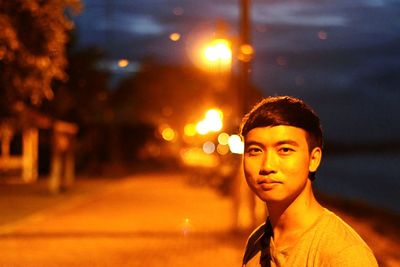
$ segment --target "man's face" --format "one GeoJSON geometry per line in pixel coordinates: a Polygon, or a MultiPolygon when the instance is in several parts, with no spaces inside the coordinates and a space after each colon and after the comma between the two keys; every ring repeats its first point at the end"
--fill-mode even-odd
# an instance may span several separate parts
{"type": "Polygon", "coordinates": [[[259,198],[266,202],[285,202],[289,203],[295,200],[301,193],[305,191],[306,185],[311,182],[308,178],[309,173],[317,170],[321,156],[321,149],[315,148],[310,154],[307,142],[306,133],[303,129],[290,126],[280,125],[271,127],[260,127],[250,130],[245,137],[244,170],[247,182],[252,191],[257,194],[259,198]]]}

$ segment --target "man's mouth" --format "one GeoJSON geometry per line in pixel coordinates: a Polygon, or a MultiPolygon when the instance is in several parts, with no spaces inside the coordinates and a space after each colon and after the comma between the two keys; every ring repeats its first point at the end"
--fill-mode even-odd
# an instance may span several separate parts
{"type": "Polygon", "coordinates": [[[278,185],[282,183],[280,182],[275,180],[267,179],[262,179],[258,181],[257,182],[258,186],[263,190],[269,190],[278,185]]]}

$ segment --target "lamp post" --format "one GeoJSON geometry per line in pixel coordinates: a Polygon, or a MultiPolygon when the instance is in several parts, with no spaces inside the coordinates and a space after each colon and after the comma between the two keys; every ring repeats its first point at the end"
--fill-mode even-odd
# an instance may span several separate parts
{"type": "MultiPolygon", "coordinates": [[[[251,62],[254,54],[254,50],[251,44],[250,28],[250,0],[239,0],[240,8],[239,29],[238,52],[238,84],[237,88],[238,104],[238,115],[239,121],[249,109],[249,105],[248,101],[251,82],[250,76],[251,72],[251,62]]],[[[237,230],[245,228],[254,228],[259,223],[260,218],[264,218],[265,208],[261,201],[257,200],[253,193],[248,188],[245,182],[244,173],[241,163],[239,170],[234,178],[233,205],[233,215],[234,229],[237,230]]]]}
{"type": "Polygon", "coordinates": [[[239,100],[241,103],[241,107],[239,110],[240,118],[244,115],[247,110],[247,93],[249,89],[250,82],[251,62],[254,51],[251,45],[250,36],[250,0],[240,0],[240,14],[239,25],[238,58],[239,60],[238,65],[239,75],[238,90],[239,100]]]}

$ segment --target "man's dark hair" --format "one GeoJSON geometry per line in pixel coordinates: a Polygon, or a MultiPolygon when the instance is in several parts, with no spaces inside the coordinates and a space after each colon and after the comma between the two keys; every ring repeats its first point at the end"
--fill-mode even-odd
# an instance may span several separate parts
{"type": "MultiPolygon", "coordinates": [[[[292,126],[300,128],[306,131],[307,135],[307,141],[310,153],[315,147],[320,147],[322,150],[323,142],[323,136],[319,118],[313,110],[305,103],[301,100],[290,96],[277,96],[273,97],[267,97],[254,106],[250,112],[244,116],[241,127],[240,132],[243,137],[246,137],[249,131],[255,128],[260,127],[276,126],[281,125],[292,126]]],[[[313,179],[315,174],[311,174],[310,178],[313,179]]]]}

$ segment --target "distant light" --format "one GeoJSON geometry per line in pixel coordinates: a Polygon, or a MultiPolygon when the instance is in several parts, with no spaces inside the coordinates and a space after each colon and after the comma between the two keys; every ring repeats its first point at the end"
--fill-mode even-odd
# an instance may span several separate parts
{"type": "Polygon", "coordinates": [[[171,128],[168,127],[163,129],[161,134],[163,139],[167,141],[172,141],[174,140],[176,135],[174,130],[171,128]]]}
{"type": "Polygon", "coordinates": [[[186,126],[185,124],[184,130],[184,134],[187,136],[195,136],[196,134],[196,125],[194,124],[187,124],[186,126]]]}
{"type": "Polygon", "coordinates": [[[235,135],[231,135],[228,142],[229,146],[231,152],[237,154],[243,154],[244,150],[244,144],[240,137],[241,136],[235,135]]]}
{"type": "Polygon", "coordinates": [[[203,147],[203,151],[207,154],[211,154],[214,153],[215,149],[215,144],[213,142],[209,141],[208,141],[204,143],[202,149],[203,147]]]}
{"type": "Polygon", "coordinates": [[[211,109],[206,112],[206,114],[205,119],[208,125],[209,129],[209,131],[216,132],[220,131],[222,129],[223,123],[222,124],[223,115],[222,111],[218,109],[211,109]]]}
{"type": "Polygon", "coordinates": [[[230,150],[228,145],[226,145],[218,144],[217,147],[217,151],[220,155],[224,155],[228,154],[230,150]]]}
{"type": "Polygon", "coordinates": [[[222,111],[218,109],[209,109],[206,113],[205,117],[207,117],[205,118],[211,120],[220,119],[218,120],[222,119],[223,115],[222,111]]]}
{"type": "Polygon", "coordinates": [[[191,226],[189,218],[185,218],[184,221],[184,222],[182,226],[183,235],[185,235],[185,236],[189,234],[190,231],[192,226],[191,226]]]}
{"type": "Polygon", "coordinates": [[[224,145],[228,145],[229,136],[230,135],[224,132],[222,134],[221,132],[218,136],[218,140],[219,144],[224,145]]]}
{"type": "Polygon", "coordinates": [[[124,68],[128,66],[129,65],[129,61],[126,59],[121,59],[118,61],[118,65],[120,68],[124,68]]]}
{"type": "Polygon", "coordinates": [[[287,65],[287,60],[286,58],[282,56],[278,56],[276,59],[277,64],[281,66],[283,66],[287,65]]]}
{"type": "Polygon", "coordinates": [[[327,32],[323,31],[319,31],[318,34],[318,38],[321,40],[325,40],[329,37],[328,36],[327,32]]]}
{"type": "Polygon", "coordinates": [[[206,59],[212,62],[219,61],[226,62],[230,62],[232,57],[232,52],[230,47],[230,43],[227,40],[223,39],[217,39],[212,42],[210,46],[208,46],[205,50],[205,55],[206,59]]]}
{"type": "Polygon", "coordinates": [[[179,33],[173,32],[175,33],[171,33],[169,37],[170,39],[171,40],[175,42],[179,40],[180,40],[181,35],[179,33]]]}
{"type": "Polygon", "coordinates": [[[244,44],[239,47],[239,54],[238,58],[240,61],[249,62],[251,59],[254,53],[254,48],[249,44],[244,44]]]}
{"type": "Polygon", "coordinates": [[[185,10],[181,7],[175,7],[173,10],[173,14],[177,16],[183,15],[184,11],[185,10]]]}
{"type": "Polygon", "coordinates": [[[208,133],[209,131],[208,126],[206,121],[202,121],[198,122],[196,126],[196,130],[200,135],[204,135],[208,133]]]}
{"type": "Polygon", "coordinates": [[[223,114],[221,110],[217,109],[211,109],[206,112],[205,117],[202,121],[198,122],[196,126],[196,129],[199,134],[204,135],[210,132],[217,132],[221,130],[223,126],[222,118],[223,120],[223,114]]]}

